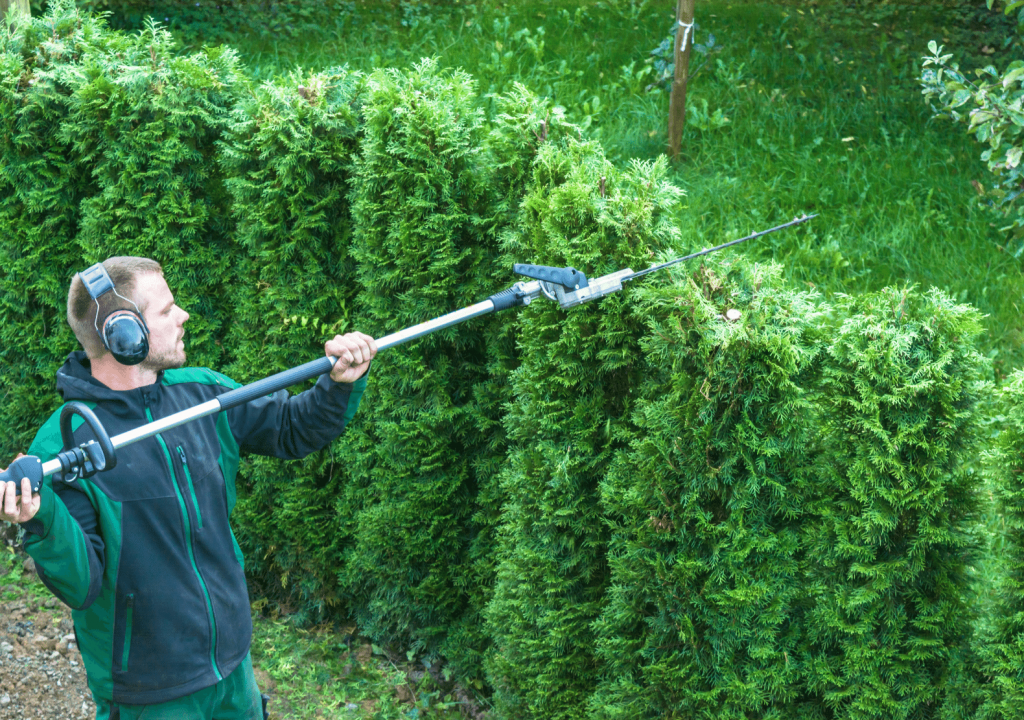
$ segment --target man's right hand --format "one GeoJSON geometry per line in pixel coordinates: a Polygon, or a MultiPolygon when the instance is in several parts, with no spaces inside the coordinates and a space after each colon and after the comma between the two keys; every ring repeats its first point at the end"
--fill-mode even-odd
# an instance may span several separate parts
{"type": "MultiPolygon", "coordinates": [[[[0,483],[0,519],[15,523],[23,523],[33,518],[39,510],[41,499],[39,494],[33,495],[31,491],[31,481],[27,478],[22,478],[21,496],[17,496],[17,489],[14,482],[0,483]]],[[[14,460],[25,456],[20,452],[14,460]]],[[[7,468],[0,468],[1,473],[7,468]]]]}

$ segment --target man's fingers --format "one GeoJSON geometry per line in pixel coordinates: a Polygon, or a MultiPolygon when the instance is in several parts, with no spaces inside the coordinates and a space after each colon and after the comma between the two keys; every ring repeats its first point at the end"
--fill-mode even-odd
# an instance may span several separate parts
{"type": "Polygon", "coordinates": [[[372,338],[358,333],[353,333],[345,336],[337,336],[327,344],[327,353],[345,361],[344,367],[352,365],[358,366],[372,359],[376,352],[376,348],[372,338]]]}
{"type": "MultiPolygon", "coordinates": [[[[347,374],[351,368],[359,368],[360,372],[365,372],[364,367],[373,359],[377,352],[376,344],[372,337],[359,332],[355,332],[344,335],[338,335],[325,344],[325,350],[328,355],[337,358],[331,373],[332,377],[337,381],[347,374]]],[[[348,382],[352,380],[344,380],[348,382]]]]}
{"type": "Polygon", "coordinates": [[[24,518],[27,512],[34,514],[32,507],[36,500],[33,496],[30,479],[26,477],[22,478],[21,489],[21,497],[19,522],[23,522],[31,517],[31,514],[24,518]]]}
{"type": "Polygon", "coordinates": [[[358,337],[352,338],[356,348],[356,360],[355,365],[360,365],[369,360],[371,356],[369,345],[363,338],[356,336],[358,337]]]}
{"type": "Polygon", "coordinates": [[[10,518],[16,517],[18,514],[16,488],[14,481],[9,481],[4,484],[4,514],[10,518]]]}

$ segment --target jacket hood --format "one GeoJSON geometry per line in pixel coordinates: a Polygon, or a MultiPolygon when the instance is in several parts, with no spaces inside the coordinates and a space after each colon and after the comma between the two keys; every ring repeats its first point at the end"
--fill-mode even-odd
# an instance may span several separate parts
{"type": "Polygon", "coordinates": [[[127,391],[112,390],[92,376],[88,357],[84,351],[77,351],[71,353],[56,374],[56,387],[64,402],[76,401],[98,403],[103,401],[105,410],[116,416],[127,417],[144,415],[145,401],[147,396],[152,397],[159,393],[161,372],[156,383],[127,391]]]}

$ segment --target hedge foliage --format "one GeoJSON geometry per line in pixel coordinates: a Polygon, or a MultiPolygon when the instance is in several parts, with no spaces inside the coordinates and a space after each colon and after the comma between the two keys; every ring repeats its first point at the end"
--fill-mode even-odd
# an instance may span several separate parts
{"type": "Polygon", "coordinates": [[[79,232],[81,201],[97,192],[87,164],[75,162],[70,143],[61,133],[73,111],[73,94],[80,83],[82,55],[88,51],[118,51],[126,39],[105,31],[101,22],[65,9],[49,19],[37,18],[15,29],[0,27],[0,226],[4,229],[0,248],[0,313],[4,319],[3,340],[0,349],[3,371],[0,375],[0,411],[7,420],[4,453],[26,446],[51,403],[52,375],[76,342],[65,319],[68,278],[82,258],[75,241],[79,232]]]}
{"type": "MultiPolygon", "coordinates": [[[[510,717],[564,718],[584,716],[587,697],[597,679],[590,623],[596,618],[608,579],[605,561],[606,529],[602,521],[598,485],[621,442],[632,390],[641,380],[636,374],[639,320],[625,294],[602,300],[599,314],[582,307],[566,313],[551,303],[538,303],[521,312],[517,329],[523,362],[513,375],[514,403],[506,421],[510,444],[508,466],[501,479],[504,506],[495,593],[486,613],[494,644],[487,667],[500,711],[510,717]]],[[[595,276],[645,262],[650,253],[670,245],[676,235],[668,220],[679,192],[664,181],[665,164],[638,164],[621,173],[605,159],[599,145],[570,138],[564,142],[544,144],[535,160],[530,192],[524,198],[517,232],[507,237],[504,249],[510,256],[531,256],[538,264],[592,268],[595,276]]]]}
{"type": "Polygon", "coordinates": [[[969,651],[972,626],[967,577],[977,542],[972,535],[976,522],[975,479],[968,471],[980,448],[977,404],[983,395],[984,362],[971,341],[980,333],[980,313],[934,290],[927,293],[891,289],[876,294],[843,300],[838,309],[844,319],[824,349],[821,372],[822,446],[815,470],[818,488],[805,525],[808,591],[812,602],[806,624],[810,642],[804,654],[809,686],[844,718],[920,718],[923,708],[942,708],[947,686],[956,680],[969,651]]]}
{"type": "Polygon", "coordinates": [[[596,628],[598,651],[608,671],[590,706],[598,718],[794,718],[802,692],[799,662],[806,600],[800,536],[808,498],[807,478],[801,471],[811,461],[818,407],[808,388],[820,350],[816,335],[824,314],[818,295],[792,292],[781,285],[778,267],[749,267],[741,263],[701,267],[694,275],[663,276],[640,291],[640,315],[645,318],[643,384],[632,415],[636,428],[628,451],[618,454],[600,489],[610,528],[611,591],[596,628]]]}
{"type": "MultiPolygon", "coordinates": [[[[475,537],[474,502],[478,487],[487,481],[475,472],[475,459],[487,449],[477,418],[475,386],[486,378],[485,324],[452,327],[381,355],[372,371],[382,379],[366,397],[359,437],[352,436],[342,456],[353,480],[339,500],[339,511],[352,519],[352,543],[338,567],[343,585],[357,606],[356,617],[373,636],[388,641],[411,639],[413,649],[436,651],[449,631],[472,635],[479,622],[470,608],[467,589],[479,583],[470,554],[475,537]]],[[[359,285],[359,323],[377,338],[473,303],[492,293],[486,279],[496,257],[494,238],[487,230],[486,180],[479,149],[484,130],[482,113],[476,107],[472,80],[462,72],[442,71],[430,60],[407,71],[379,71],[368,77],[361,151],[355,166],[356,181],[352,195],[353,251],[359,285]]]]}
{"type": "Polygon", "coordinates": [[[1019,716],[1024,699],[1024,680],[1020,671],[1024,664],[1024,371],[1017,370],[1008,379],[1000,394],[1002,417],[1005,425],[987,459],[991,472],[998,530],[990,547],[991,557],[1000,569],[991,616],[993,628],[981,638],[982,671],[987,680],[983,692],[983,703],[979,717],[985,720],[1007,720],[1019,716]]]}
{"type": "MultiPolygon", "coordinates": [[[[986,362],[975,350],[979,316],[940,293],[907,288],[830,301],[784,287],[779,270],[725,254],[638,281],[611,297],[566,311],[547,301],[445,330],[379,355],[357,420],[332,446],[298,463],[244,458],[235,523],[258,608],[271,603],[310,622],[354,622],[389,653],[410,651],[467,683],[488,682],[497,716],[512,718],[933,718],[1014,716],[1020,695],[1020,594],[1020,376],[1005,390],[1007,424],[987,469],[998,505],[1002,580],[973,575],[985,529],[975,461],[982,443],[986,362]],[[975,632],[981,596],[999,599],[990,634],[975,632]]],[[[363,75],[340,67],[254,84],[229,48],[179,54],[166,30],[152,23],[133,35],[112,31],[68,0],[57,0],[47,13],[0,34],[0,302],[0,403],[9,429],[0,439],[4,458],[23,448],[58,400],[49,391],[55,369],[75,344],[62,319],[71,274],[110,254],[145,254],[160,260],[189,320],[190,358],[247,382],[319,355],[325,338],[356,328],[376,337],[477,302],[512,283],[512,262],[576,266],[593,277],[680,254],[680,190],[667,182],[665,161],[616,166],[560,110],[522,86],[482,103],[471,77],[430,62],[363,75]]]]}
{"type": "MultiPolygon", "coordinates": [[[[223,341],[234,357],[225,371],[243,383],[295,366],[299,357],[313,358],[322,352],[321,338],[350,330],[357,296],[348,199],[353,180],[353,160],[359,144],[359,110],[365,90],[364,78],[341,67],[318,73],[295,73],[275,84],[265,83],[242,94],[232,110],[217,156],[236,229],[234,236],[235,285],[227,306],[233,309],[233,322],[223,341]]],[[[241,468],[247,490],[235,510],[240,543],[260,593],[277,598],[287,585],[307,620],[320,620],[341,603],[334,566],[344,534],[339,515],[334,510],[335,499],[350,477],[330,449],[293,464],[269,458],[249,458],[241,468]]]]}

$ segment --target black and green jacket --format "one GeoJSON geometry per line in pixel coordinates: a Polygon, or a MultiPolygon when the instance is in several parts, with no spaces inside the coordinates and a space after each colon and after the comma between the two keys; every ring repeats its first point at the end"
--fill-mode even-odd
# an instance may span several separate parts
{"type": "MultiPolygon", "coordinates": [[[[165,432],[118,450],[116,468],[72,484],[44,482],[39,513],[26,524],[26,547],[44,583],[73,610],[75,632],[94,695],[115,703],[152,704],[174,699],[214,684],[237,668],[250,649],[252,626],[242,555],[228,522],[235,500],[235,477],[241,452],[296,459],[329,445],[353,416],[366,383],[365,377],[351,385],[332,382],[325,374],[312,389],[291,397],[283,391],[165,432]]],[[[200,404],[240,385],[209,369],[165,370],[155,384],[128,391],[113,391],[92,378],[84,352],[73,353],[57,373],[57,387],[65,402],[76,400],[89,404],[111,436],[200,404]]],[[[48,462],[62,449],[57,410],[40,430],[28,452],[48,462]]],[[[75,443],[87,441],[89,430],[77,424],[75,443]]]]}

